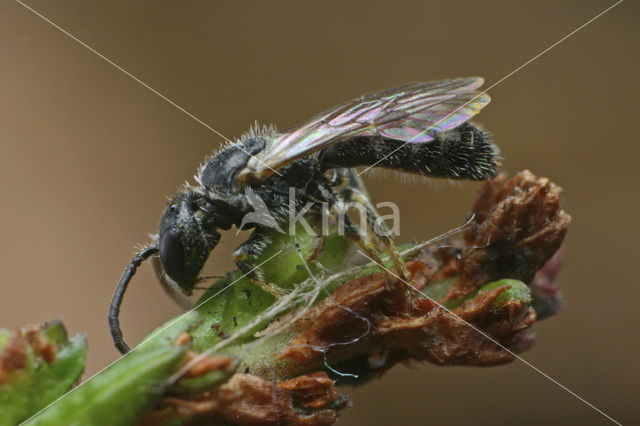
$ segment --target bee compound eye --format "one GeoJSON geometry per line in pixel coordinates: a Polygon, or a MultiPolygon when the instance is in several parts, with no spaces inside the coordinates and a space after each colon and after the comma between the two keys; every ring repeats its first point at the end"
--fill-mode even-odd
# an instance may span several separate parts
{"type": "Polygon", "coordinates": [[[180,283],[185,275],[186,267],[185,248],[179,235],[172,229],[168,229],[160,236],[159,249],[162,265],[168,276],[178,283],[180,283]]]}

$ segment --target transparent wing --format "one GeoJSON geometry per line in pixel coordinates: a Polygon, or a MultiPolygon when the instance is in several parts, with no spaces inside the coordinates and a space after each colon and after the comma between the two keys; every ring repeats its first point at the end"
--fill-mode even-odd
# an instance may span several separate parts
{"type": "Polygon", "coordinates": [[[434,134],[455,128],[470,119],[489,103],[491,97],[476,90],[485,82],[481,77],[471,77],[409,84],[392,89],[366,95],[318,115],[293,131],[279,135],[273,143],[251,159],[238,178],[242,180],[257,180],[270,175],[277,169],[326,146],[358,136],[379,135],[396,140],[415,143],[424,143],[434,139],[434,134]]]}

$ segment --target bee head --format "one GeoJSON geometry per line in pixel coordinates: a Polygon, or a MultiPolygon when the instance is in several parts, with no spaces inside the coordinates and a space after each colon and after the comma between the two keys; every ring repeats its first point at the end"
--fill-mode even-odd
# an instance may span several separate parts
{"type": "Polygon", "coordinates": [[[169,202],[160,223],[158,239],[158,246],[162,266],[166,274],[188,294],[196,284],[197,278],[212,250],[218,243],[220,236],[214,225],[213,215],[202,207],[205,202],[203,195],[193,191],[187,191],[178,194],[169,202]]]}

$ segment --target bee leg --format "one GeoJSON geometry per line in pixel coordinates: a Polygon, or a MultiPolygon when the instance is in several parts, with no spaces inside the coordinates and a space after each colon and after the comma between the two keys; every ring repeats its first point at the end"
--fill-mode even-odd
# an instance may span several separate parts
{"type": "MultiPolygon", "coordinates": [[[[374,242],[367,245],[368,254],[378,252],[374,247],[384,246],[384,251],[389,255],[395,270],[399,277],[406,280],[409,274],[393,241],[392,235],[388,228],[371,202],[364,183],[354,168],[337,168],[332,170],[329,183],[332,186],[348,185],[337,195],[340,200],[337,204],[342,206],[342,210],[336,211],[344,216],[349,204],[356,204],[364,207],[365,211],[367,226],[374,242]]],[[[364,243],[361,239],[359,244],[362,248],[364,243]]],[[[371,257],[379,261],[378,257],[371,257]]]]}
{"type": "Polygon", "coordinates": [[[356,188],[352,187],[347,187],[340,192],[340,197],[347,202],[352,203],[356,203],[364,207],[366,216],[366,222],[373,239],[377,245],[382,245],[392,261],[395,271],[401,279],[407,281],[409,274],[403,261],[396,247],[391,233],[367,195],[356,188]]]}
{"type": "Polygon", "coordinates": [[[363,181],[358,174],[357,170],[353,168],[335,168],[330,170],[329,185],[334,188],[343,185],[356,189],[367,198],[369,198],[369,194],[363,181]]]}
{"type": "Polygon", "coordinates": [[[343,204],[356,203],[364,207],[365,209],[367,225],[377,246],[382,245],[392,261],[397,273],[404,279],[408,276],[408,272],[393,241],[392,235],[385,223],[380,217],[377,210],[373,205],[370,200],[368,192],[356,169],[352,168],[341,168],[337,169],[332,169],[332,177],[334,179],[329,181],[332,186],[347,185],[339,194],[343,204]]]}
{"type": "Polygon", "coordinates": [[[347,169],[341,168],[335,168],[329,170],[328,181],[329,186],[336,187],[341,185],[346,182],[347,176],[347,169]]]}
{"type": "Polygon", "coordinates": [[[344,227],[340,230],[344,232],[345,237],[358,244],[363,251],[375,260],[379,261],[378,255],[372,245],[367,242],[363,237],[357,227],[346,214],[346,208],[345,204],[338,194],[330,186],[319,185],[318,191],[322,194],[319,200],[324,200],[328,202],[329,213],[339,218],[339,223],[344,227]]]}
{"type": "Polygon", "coordinates": [[[347,185],[351,188],[358,190],[367,200],[370,200],[369,194],[364,183],[362,179],[359,175],[357,170],[353,168],[348,168],[350,169],[345,169],[346,173],[347,185]]]}
{"type": "Polygon", "coordinates": [[[346,210],[336,204],[336,207],[331,209],[334,214],[341,216],[344,224],[344,233],[346,237],[358,244],[365,254],[377,263],[382,264],[382,260],[380,259],[378,251],[372,243],[369,238],[362,238],[368,235],[363,236],[356,226],[346,214],[346,210]]]}
{"type": "MultiPolygon", "coordinates": [[[[367,238],[365,240],[366,234],[362,235],[358,228],[346,214],[348,207],[343,199],[330,185],[330,181],[321,181],[316,183],[315,188],[309,192],[309,196],[318,202],[324,202],[328,203],[329,212],[339,218],[339,222],[342,226],[341,230],[344,231],[344,235],[359,246],[365,254],[378,263],[382,263],[375,248],[367,238]]],[[[345,174],[340,171],[339,178],[333,181],[338,185],[343,183],[345,174]]]]}
{"type": "Polygon", "coordinates": [[[261,228],[257,227],[249,239],[237,247],[234,253],[234,261],[240,271],[252,281],[259,285],[265,291],[278,298],[286,294],[283,289],[273,284],[269,283],[265,280],[261,271],[255,262],[262,251],[270,242],[267,233],[261,228]]]}

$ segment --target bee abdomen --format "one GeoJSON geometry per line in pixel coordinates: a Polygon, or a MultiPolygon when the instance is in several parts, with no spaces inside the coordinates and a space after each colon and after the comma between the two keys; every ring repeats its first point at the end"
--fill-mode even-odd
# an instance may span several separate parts
{"type": "Polygon", "coordinates": [[[319,159],[324,168],[367,166],[383,167],[405,172],[421,174],[426,176],[459,179],[484,180],[496,175],[499,150],[491,141],[489,133],[478,126],[470,123],[465,123],[460,126],[444,133],[438,139],[424,143],[409,143],[375,136],[369,137],[357,137],[334,145],[320,152],[319,159]]]}

